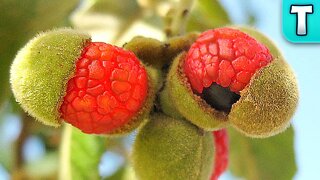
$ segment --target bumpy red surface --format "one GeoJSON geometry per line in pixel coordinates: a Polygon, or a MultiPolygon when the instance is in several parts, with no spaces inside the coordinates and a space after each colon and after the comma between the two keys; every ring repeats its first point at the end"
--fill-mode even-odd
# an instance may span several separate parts
{"type": "Polygon", "coordinates": [[[265,46],[246,34],[238,30],[229,28],[217,28],[219,29],[209,30],[201,34],[194,44],[191,47],[187,55],[184,66],[184,71],[188,78],[193,89],[202,94],[203,88],[209,87],[212,83],[216,83],[223,87],[229,87],[232,92],[239,93],[249,82],[254,73],[262,67],[267,65],[272,59],[272,57],[269,51],[265,46]]]}
{"type": "Polygon", "coordinates": [[[222,129],[222,130],[215,131],[213,132],[215,148],[215,160],[214,169],[211,178],[211,180],[218,180],[219,176],[227,169],[228,163],[229,146],[227,130],[226,129],[222,129]]]}
{"type": "Polygon", "coordinates": [[[140,110],[144,103],[147,93],[148,84],[147,79],[147,74],[145,69],[133,53],[108,44],[95,42],[97,43],[89,43],[84,49],[81,56],[76,63],[76,69],[74,77],[69,80],[67,86],[67,91],[60,109],[62,119],[86,133],[107,133],[116,129],[128,123],[135,114],[140,110]]]}

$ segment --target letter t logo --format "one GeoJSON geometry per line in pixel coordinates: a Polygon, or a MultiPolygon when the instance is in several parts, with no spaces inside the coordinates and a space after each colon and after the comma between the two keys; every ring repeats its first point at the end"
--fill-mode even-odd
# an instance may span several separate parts
{"type": "Polygon", "coordinates": [[[307,34],[307,14],[313,14],[313,5],[291,5],[290,12],[290,14],[295,14],[297,15],[296,24],[296,34],[299,36],[306,36],[307,34]]]}

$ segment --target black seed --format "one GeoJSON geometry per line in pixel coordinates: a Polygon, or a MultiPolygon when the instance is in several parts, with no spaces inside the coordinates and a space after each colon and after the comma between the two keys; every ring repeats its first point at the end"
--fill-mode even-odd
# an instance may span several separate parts
{"type": "Polygon", "coordinates": [[[217,110],[227,112],[227,113],[230,112],[232,105],[240,99],[240,95],[237,94],[231,91],[227,88],[224,88],[214,83],[209,87],[204,89],[201,95],[200,96],[212,107],[217,110]]]}

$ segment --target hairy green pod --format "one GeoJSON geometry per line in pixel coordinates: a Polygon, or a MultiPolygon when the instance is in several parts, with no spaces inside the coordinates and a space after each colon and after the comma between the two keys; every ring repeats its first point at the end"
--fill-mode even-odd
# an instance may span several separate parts
{"type": "Polygon", "coordinates": [[[247,33],[268,47],[274,58],[272,62],[267,66],[261,69],[254,75],[249,84],[240,94],[241,96],[240,100],[234,104],[230,113],[229,118],[231,125],[241,132],[248,136],[255,137],[269,137],[284,131],[290,125],[290,121],[296,110],[298,103],[299,97],[298,84],[294,73],[291,68],[286,62],[277,47],[265,36],[254,29],[250,28],[238,28],[247,33]]]}
{"type": "Polygon", "coordinates": [[[135,141],[132,154],[133,167],[135,171],[137,178],[141,180],[161,180],[166,179],[183,180],[187,179],[194,180],[206,180],[210,177],[213,165],[213,142],[212,135],[193,125],[187,121],[171,118],[167,116],[159,114],[152,116],[150,121],[140,130],[135,141]]]}
{"type": "MultiPolygon", "coordinates": [[[[162,102],[162,104],[173,104],[175,108],[181,115],[194,124],[206,130],[215,130],[230,125],[246,135],[252,137],[259,137],[259,138],[272,136],[285,130],[290,125],[290,121],[297,107],[299,96],[297,81],[295,77],[294,73],[290,67],[285,61],[277,47],[265,36],[254,29],[248,28],[243,28],[236,27],[253,37],[258,41],[267,46],[273,57],[271,63],[257,71],[248,84],[240,93],[240,98],[237,102],[233,104],[229,113],[219,111],[209,105],[199,96],[193,92],[186,76],[183,71],[183,65],[185,58],[185,53],[181,53],[174,61],[170,68],[164,92],[168,92],[168,97],[169,102],[162,102]]],[[[162,108],[165,109],[174,109],[172,108],[162,108]]],[[[169,114],[173,114],[171,111],[169,114]]]]}
{"type": "MultiPolygon", "coordinates": [[[[84,48],[90,41],[90,36],[84,33],[69,29],[58,29],[41,34],[36,37],[27,44],[17,55],[11,67],[11,77],[10,79],[14,96],[23,108],[27,112],[41,122],[47,125],[58,126],[62,123],[60,108],[63,98],[66,94],[66,86],[68,82],[74,75],[76,68],[76,62],[79,58],[84,48]]],[[[148,93],[143,107],[131,118],[129,122],[120,127],[114,129],[107,135],[126,135],[147,121],[150,111],[152,110],[156,92],[159,88],[160,80],[160,72],[152,68],[147,66],[148,80],[148,93]]]]}
{"type": "Polygon", "coordinates": [[[218,111],[213,108],[208,104],[199,96],[193,93],[193,92],[186,76],[183,71],[182,65],[184,61],[185,55],[185,51],[178,56],[174,60],[172,65],[171,65],[169,73],[167,77],[167,83],[164,91],[168,91],[168,95],[167,102],[162,102],[168,104],[172,103],[175,107],[175,108],[181,115],[194,124],[204,129],[209,130],[213,130],[221,128],[226,126],[227,120],[227,114],[223,112],[218,111]]]}
{"type": "Polygon", "coordinates": [[[135,53],[137,57],[147,64],[161,69],[165,65],[170,64],[174,57],[178,55],[181,52],[189,49],[191,45],[196,39],[198,37],[198,33],[190,33],[183,36],[179,36],[173,37],[163,42],[152,38],[148,38],[140,36],[135,37],[130,41],[124,45],[124,48],[131,51],[135,53]]]}
{"type": "Polygon", "coordinates": [[[33,39],[22,48],[18,53],[11,67],[10,74],[10,81],[13,93],[17,101],[30,115],[47,125],[56,126],[60,126],[60,115],[58,109],[65,92],[67,82],[74,73],[75,69],[75,62],[80,56],[83,48],[90,39],[90,35],[69,29],[59,29],[40,34],[33,39]]]}

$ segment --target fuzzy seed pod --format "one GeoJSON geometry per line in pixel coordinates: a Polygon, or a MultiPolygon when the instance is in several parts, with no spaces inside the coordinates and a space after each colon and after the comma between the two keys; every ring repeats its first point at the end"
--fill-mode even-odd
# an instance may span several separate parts
{"type": "Polygon", "coordinates": [[[253,29],[247,28],[239,28],[241,31],[231,28],[220,28],[203,32],[191,47],[188,53],[182,53],[174,60],[167,78],[167,83],[164,92],[168,92],[168,95],[178,112],[191,122],[198,126],[207,130],[215,130],[230,124],[241,132],[248,136],[255,137],[268,137],[284,131],[290,125],[290,120],[296,109],[298,101],[298,92],[297,83],[293,72],[285,61],[283,57],[276,47],[270,40],[260,33],[253,29]]]}
{"type": "Polygon", "coordinates": [[[229,115],[229,118],[231,125],[241,132],[248,136],[255,137],[268,137],[279,133],[285,130],[290,124],[290,120],[294,114],[298,104],[299,94],[297,81],[294,73],[291,68],[284,59],[284,58],[275,45],[266,37],[264,35],[253,29],[247,28],[241,28],[239,29],[249,34],[268,47],[274,58],[270,64],[256,73],[247,87],[240,94],[241,97],[239,101],[233,105],[232,110],[229,115]]]}
{"type": "Polygon", "coordinates": [[[133,53],[105,43],[95,43],[90,41],[90,36],[70,29],[57,29],[59,30],[50,31],[39,35],[29,42],[17,55],[11,67],[11,76],[10,78],[12,89],[16,99],[27,112],[38,120],[45,124],[57,127],[64,121],[69,123],[86,133],[105,134],[122,134],[133,130],[139,125],[149,112],[152,106],[156,85],[156,78],[157,74],[152,69],[146,70],[133,53]]]}
{"type": "Polygon", "coordinates": [[[165,65],[170,63],[174,57],[178,55],[180,52],[188,50],[193,42],[194,42],[198,35],[197,33],[190,33],[182,36],[173,37],[164,42],[152,38],[148,38],[140,36],[135,37],[130,41],[124,45],[124,48],[133,52],[145,63],[153,66],[158,68],[162,68],[165,65]]]}
{"type": "Polygon", "coordinates": [[[59,107],[66,88],[67,81],[73,76],[73,72],[75,68],[75,62],[81,54],[81,52],[84,47],[90,40],[90,36],[86,34],[77,32],[67,29],[57,30],[44,34],[40,34],[29,42],[26,46],[19,51],[11,67],[11,75],[10,79],[12,90],[16,99],[27,112],[32,116],[47,125],[55,126],[56,127],[60,125],[60,118],[59,107]]]}
{"type": "Polygon", "coordinates": [[[211,134],[193,125],[187,121],[171,118],[164,115],[158,114],[153,116],[151,120],[140,130],[135,141],[132,154],[133,165],[137,178],[141,180],[161,180],[166,179],[183,180],[187,179],[192,180],[206,180],[210,177],[213,165],[213,140],[211,134]]]}
{"type": "MultiPolygon", "coordinates": [[[[208,104],[198,95],[193,93],[192,89],[188,80],[184,74],[182,70],[183,61],[186,57],[186,53],[182,53],[177,57],[176,57],[172,65],[171,65],[169,73],[167,77],[167,83],[163,93],[167,92],[169,98],[165,98],[161,99],[163,104],[173,104],[180,114],[188,120],[194,124],[198,126],[207,130],[212,130],[221,128],[226,126],[227,121],[227,117],[226,113],[218,111],[213,108],[208,104]]],[[[164,96],[164,94],[161,95],[164,96]]]]}
{"type": "Polygon", "coordinates": [[[168,88],[166,88],[162,90],[159,96],[159,100],[162,112],[163,112],[171,117],[179,119],[182,119],[183,117],[178,111],[175,106],[171,101],[173,99],[169,99],[171,98],[169,95],[168,88]]]}

